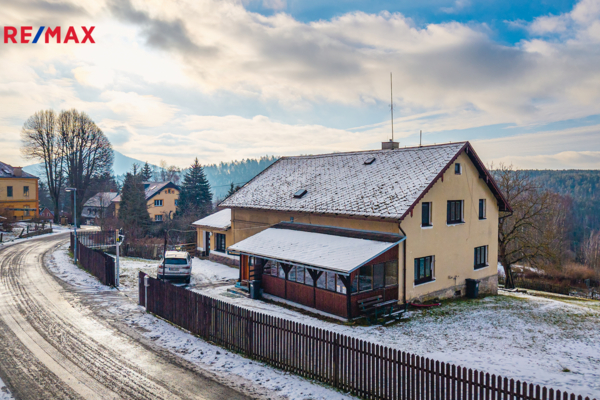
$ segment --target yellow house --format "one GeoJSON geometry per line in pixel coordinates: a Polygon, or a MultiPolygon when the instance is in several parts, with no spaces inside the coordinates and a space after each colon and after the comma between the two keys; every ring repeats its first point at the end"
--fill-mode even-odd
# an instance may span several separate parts
{"type": "MultiPolygon", "coordinates": [[[[165,221],[169,218],[173,218],[177,210],[179,195],[180,191],[179,187],[169,180],[165,182],[144,182],[145,196],[147,202],[147,206],[151,221],[158,223],[165,221]]],[[[115,205],[115,215],[118,216],[119,209],[120,207],[121,195],[117,195],[112,201],[115,205]]]]}
{"type": "Polygon", "coordinates": [[[219,205],[231,209],[231,230],[227,244],[228,254],[240,254],[241,286],[252,280],[260,280],[265,293],[346,318],[352,318],[360,314],[359,301],[379,296],[384,301],[395,300],[403,304],[465,295],[467,279],[479,280],[479,293],[497,293],[498,216],[500,211],[510,211],[510,207],[469,142],[440,145],[281,158],[219,205]]]}
{"type": "Polygon", "coordinates": [[[233,244],[233,236],[231,228],[231,209],[224,209],[192,223],[196,228],[197,232],[197,249],[200,254],[214,261],[231,265],[239,266],[239,256],[228,254],[227,249],[228,245],[233,244]]]}
{"type": "Polygon", "coordinates": [[[13,167],[7,164],[0,162],[0,213],[5,214],[5,217],[17,220],[30,219],[38,216],[39,207],[38,178],[28,173],[23,171],[21,167],[13,167]]]}

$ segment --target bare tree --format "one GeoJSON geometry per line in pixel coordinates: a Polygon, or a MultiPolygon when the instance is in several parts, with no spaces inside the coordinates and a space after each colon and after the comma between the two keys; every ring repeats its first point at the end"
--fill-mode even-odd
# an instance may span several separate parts
{"type": "Polygon", "coordinates": [[[44,164],[45,178],[52,203],[54,211],[54,222],[59,223],[60,200],[61,192],[64,185],[64,155],[57,129],[57,116],[53,110],[43,110],[37,112],[28,119],[24,124],[21,134],[22,145],[21,150],[25,158],[41,160],[44,164]]]}
{"type": "Polygon", "coordinates": [[[112,146],[104,134],[86,113],[74,109],[67,111],[62,111],[58,118],[58,127],[61,148],[64,155],[66,176],[68,185],[77,189],[77,219],[79,223],[84,201],[88,196],[87,191],[92,181],[112,170],[113,158],[112,146]]]}
{"type": "Polygon", "coordinates": [[[583,253],[585,264],[591,267],[595,270],[600,273],[600,231],[592,231],[583,246],[583,253]]]}
{"type": "Polygon", "coordinates": [[[549,263],[559,264],[564,255],[566,246],[565,227],[568,220],[568,210],[561,196],[541,189],[529,176],[526,171],[515,170],[512,166],[501,165],[495,174],[498,185],[513,209],[513,213],[500,214],[498,237],[499,245],[499,259],[505,270],[507,288],[514,288],[514,282],[511,270],[511,266],[520,262],[539,263],[549,263]]]}
{"type": "Polygon", "coordinates": [[[164,160],[160,160],[160,180],[164,182],[169,181],[174,182],[172,183],[178,184],[180,180],[181,169],[175,166],[169,166],[164,160]]]}

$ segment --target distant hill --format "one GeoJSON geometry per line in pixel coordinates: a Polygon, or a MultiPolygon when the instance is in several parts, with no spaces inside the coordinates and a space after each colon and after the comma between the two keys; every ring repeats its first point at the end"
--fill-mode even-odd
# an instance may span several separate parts
{"type": "MultiPolygon", "coordinates": [[[[115,150],[114,152],[113,175],[118,176],[124,175],[128,172],[132,170],[134,164],[139,164],[137,165],[143,166],[145,162],[136,159],[125,155],[115,150]]],[[[39,163],[24,167],[23,170],[36,176],[43,179],[45,174],[44,169],[44,163],[39,163]]],[[[151,167],[159,168],[158,167],[151,165],[151,167]]]]}
{"type": "MultiPolygon", "coordinates": [[[[213,195],[215,199],[223,199],[226,195],[230,187],[230,183],[241,186],[276,161],[279,157],[269,156],[265,156],[258,159],[245,159],[241,161],[224,162],[204,166],[205,173],[212,189],[213,195]]],[[[113,173],[118,183],[122,183],[126,173],[132,170],[134,164],[138,164],[141,168],[146,162],[125,155],[115,150],[114,155],[113,173]]],[[[43,163],[39,163],[24,167],[23,170],[36,176],[43,180],[45,179],[45,175],[43,163]]],[[[157,166],[150,163],[150,167],[156,172],[161,169],[157,166]]],[[[185,168],[180,175],[181,180],[186,171],[185,168]]]]}

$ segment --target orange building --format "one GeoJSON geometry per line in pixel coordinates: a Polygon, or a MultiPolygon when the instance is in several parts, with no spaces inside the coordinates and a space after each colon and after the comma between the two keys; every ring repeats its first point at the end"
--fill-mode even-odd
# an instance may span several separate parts
{"type": "Polygon", "coordinates": [[[38,178],[28,173],[23,171],[21,167],[13,167],[0,161],[0,213],[6,217],[15,220],[21,220],[33,218],[38,216],[39,203],[38,178]]]}

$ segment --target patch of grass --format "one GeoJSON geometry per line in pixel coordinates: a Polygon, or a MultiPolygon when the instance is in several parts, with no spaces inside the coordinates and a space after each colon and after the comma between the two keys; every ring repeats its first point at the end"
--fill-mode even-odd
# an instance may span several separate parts
{"type": "Polygon", "coordinates": [[[565,367],[563,367],[562,370],[562,372],[568,373],[572,371],[571,370],[565,367]]]}

